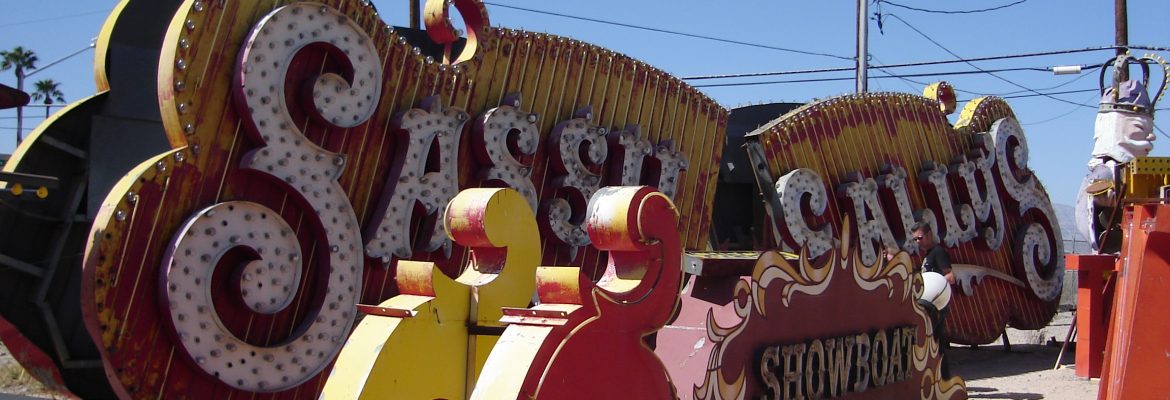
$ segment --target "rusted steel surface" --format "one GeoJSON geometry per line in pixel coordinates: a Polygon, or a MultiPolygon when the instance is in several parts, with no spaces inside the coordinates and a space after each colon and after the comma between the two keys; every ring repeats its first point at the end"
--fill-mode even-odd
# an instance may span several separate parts
{"type": "MultiPolygon", "coordinates": [[[[543,225],[542,264],[581,266],[589,276],[599,276],[606,261],[598,250],[555,234],[579,230],[587,193],[596,188],[629,181],[658,185],[674,195],[685,219],[680,226],[686,248],[704,248],[727,111],[680,80],[636,60],[575,40],[481,25],[469,27],[477,43],[467,61],[451,65],[441,62],[453,49],[414,32],[389,29],[371,7],[359,1],[332,0],[318,3],[192,1],[184,4],[172,20],[162,50],[158,96],[171,150],[137,165],[106,197],[90,238],[82,280],[86,324],[122,397],[218,398],[245,393],[266,397],[317,397],[337,343],[315,355],[306,371],[321,370],[300,382],[251,387],[247,379],[226,383],[198,361],[214,361],[184,345],[195,333],[177,331],[182,313],[169,304],[186,300],[164,271],[184,271],[167,257],[188,247],[184,226],[215,206],[237,200],[259,205],[292,228],[303,272],[288,306],[272,313],[258,312],[241,301],[236,270],[262,256],[256,248],[209,254],[211,299],[192,308],[216,313],[226,333],[200,330],[200,340],[230,334],[249,346],[266,348],[284,344],[337,305],[336,323],[351,324],[356,314],[354,303],[377,304],[398,294],[394,281],[397,259],[433,262],[450,275],[467,265],[468,252],[442,238],[440,202],[467,187],[532,185],[534,212],[543,225]],[[378,244],[394,235],[407,236],[406,248],[378,244]],[[595,150],[580,155],[566,148],[576,142],[595,150]],[[621,168],[630,157],[642,162],[636,170],[621,168]],[[316,42],[313,32],[338,42],[316,42]]],[[[464,16],[482,13],[469,2],[454,2],[464,16]]],[[[216,368],[254,368],[246,359],[216,368]]]]}
{"type": "Polygon", "coordinates": [[[853,219],[862,259],[868,262],[897,249],[916,252],[908,227],[917,219],[928,217],[954,263],[965,265],[957,271],[963,293],[954,298],[947,326],[955,343],[982,344],[995,340],[1008,324],[1021,329],[1039,329],[1055,314],[1063,273],[1062,243],[1048,196],[1026,164],[1027,143],[1008,105],[998,98],[979,98],[968,103],[954,127],[947,120],[938,100],[910,95],[876,93],[842,96],[804,106],[751,133],[760,147],[759,156],[767,165],[761,190],[779,193],[772,203],[773,228],[782,233],[784,247],[808,251],[812,257],[825,253],[827,239],[844,233],[844,220],[853,219]],[[816,194],[812,209],[793,202],[792,191],[816,194]],[[790,199],[785,202],[783,189],[768,184],[779,182],[787,184],[790,199]]]}

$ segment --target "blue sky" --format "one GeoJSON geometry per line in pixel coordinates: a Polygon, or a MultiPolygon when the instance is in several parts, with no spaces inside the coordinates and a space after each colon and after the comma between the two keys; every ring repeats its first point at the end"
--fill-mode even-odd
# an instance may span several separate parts
{"type": "MultiPolygon", "coordinates": [[[[856,4],[853,0],[700,2],[696,1],[567,1],[493,0],[487,5],[492,25],[569,36],[633,56],[678,76],[686,76],[851,67],[855,46],[856,4]],[[802,54],[632,29],[502,7],[493,3],[837,56],[833,57],[802,54]]],[[[881,65],[955,59],[940,45],[965,58],[1089,48],[1114,43],[1113,0],[1028,0],[1020,4],[990,12],[970,14],[932,14],[900,8],[887,3],[869,8],[884,13],[881,29],[870,20],[870,64],[881,65]]],[[[1072,204],[1091,148],[1097,84],[1096,69],[1081,75],[1054,75],[1048,72],[1027,70],[997,73],[1001,78],[1040,92],[1078,92],[1045,96],[1008,98],[1029,137],[1030,164],[1048,188],[1054,202],[1072,204]]],[[[41,67],[89,45],[116,0],[8,1],[11,5],[0,16],[0,50],[22,45],[38,53],[41,67]]],[[[805,101],[853,92],[852,80],[701,88],[726,107],[776,101],[805,101]]],[[[1170,0],[1129,0],[1129,44],[1170,48],[1170,0]]],[[[41,78],[60,82],[68,102],[93,94],[93,51],[86,51],[31,76],[25,86],[41,78]]],[[[980,62],[974,64],[984,70],[1097,64],[1106,61],[1113,53],[1098,51],[1063,55],[980,62]]],[[[961,91],[1008,96],[1031,95],[1018,86],[987,74],[908,78],[923,83],[946,79],[961,91]]],[[[1003,6],[1019,0],[938,1],[934,0],[897,0],[897,4],[928,9],[967,10],[1003,6]]],[[[921,93],[922,84],[882,77],[887,72],[871,70],[869,90],[921,93]]],[[[407,24],[407,0],[374,0],[375,5],[391,25],[407,24]]],[[[15,111],[0,111],[0,152],[11,153],[15,140],[15,111]]],[[[697,84],[851,77],[851,71],[811,75],[778,76],[717,81],[691,81],[697,84]]],[[[896,74],[917,74],[975,70],[964,63],[888,70],[896,74]]],[[[26,131],[43,120],[44,107],[26,108],[26,131]]],[[[1170,156],[1170,138],[1159,134],[1154,155],[1170,156]]],[[[0,82],[14,87],[15,78],[11,71],[0,72],[0,82]]],[[[974,97],[969,93],[959,92],[960,101],[974,97]]],[[[1162,130],[1170,132],[1170,123],[1161,123],[1162,130]]]]}

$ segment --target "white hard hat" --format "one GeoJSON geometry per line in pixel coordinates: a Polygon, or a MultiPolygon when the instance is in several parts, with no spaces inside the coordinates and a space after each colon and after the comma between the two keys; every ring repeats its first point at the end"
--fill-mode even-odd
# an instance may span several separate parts
{"type": "Polygon", "coordinates": [[[924,288],[920,299],[924,299],[930,301],[937,309],[941,310],[949,304],[951,297],[951,289],[949,284],[944,276],[935,272],[923,272],[922,275],[923,276],[924,288]]]}

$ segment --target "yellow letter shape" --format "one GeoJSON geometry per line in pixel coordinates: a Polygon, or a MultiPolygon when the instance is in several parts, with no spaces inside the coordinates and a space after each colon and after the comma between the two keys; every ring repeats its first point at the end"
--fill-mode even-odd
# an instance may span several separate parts
{"type": "Polygon", "coordinates": [[[375,307],[359,306],[367,314],[344,346],[320,398],[466,399],[501,330],[502,307],[528,307],[534,291],[535,269],[540,260],[539,235],[533,212],[523,196],[511,189],[468,189],[459,193],[448,205],[445,220],[446,233],[456,242],[471,249],[471,263],[457,279],[448,278],[431,262],[398,261],[396,279],[400,294],[375,307]]]}
{"type": "Polygon", "coordinates": [[[645,337],[658,331],[671,319],[678,307],[681,282],[681,247],[675,206],[664,194],[644,187],[603,187],[590,200],[587,216],[587,229],[594,246],[609,253],[609,263],[605,274],[595,284],[577,267],[542,267],[537,270],[537,289],[541,304],[531,308],[506,310],[505,320],[510,323],[490,357],[472,395],[472,399],[648,399],[678,398],[674,386],[664,365],[645,342],[645,337]]]}

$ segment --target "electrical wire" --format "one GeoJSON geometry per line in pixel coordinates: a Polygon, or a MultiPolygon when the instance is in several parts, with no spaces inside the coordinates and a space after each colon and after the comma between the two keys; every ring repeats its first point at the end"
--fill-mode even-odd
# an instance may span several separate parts
{"type": "MultiPolygon", "coordinates": [[[[1040,121],[1028,122],[1026,123],[1021,121],[1020,124],[1023,126],[1037,125],[1042,124],[1065,117],[1078,111],[1084,111],[1081,107],[1074,106],[1068,111],[1059,115],[1046,119],[1040,121]]],[[[1088,100],[1090,100],[1096,97],[1095,95],[1088,100]]],[[[1088,89],[1091,91],[1095,91],[1095,89],[1088,89]]]]}
{"type": "Polygon", "coordinates": [[[1168,134],[1162,130],[1157,124],[1154,124],[1154,126],[1155,130],[1159,133],[1165,138],[1170,139],[1170,135],[1166,135],[1168,134]]]}
{"type": "MultiPolygon", "coordinates": [[[[1036,89],[1039,91],[1047,91],[1063,87],[1076,82],[1086,77],[1093,75],[1094,74],[1082,73],[1075,78],[1054,86],[1036,89]]],[[[970,94],[986,96],[993,96],[1004,97],[1022,93],[1026,93],[1029,91],[1024,90],[994,94],[985,94],[970,92],[969,91],[955,90],[970,94]]],[[[1098,64],[1094,66],[1086,66],[1082,67],[1082,72],[1093,69],[1099,68],[1103,65],[1098,64]]]]}
{"type": "MultiPolygon", "coordinates": [[[[906,78],[895,75],[885,69],[885,68],[880,67],[875,70],[887,76],[898,78],[911,92],[915,92],[929,85],[906,78]],[[914,87],[909,83],[914,83],[919,85],[919,87],[914,87]]],[[[877,61],[876,56],[873,60],[877,61]]]]}
{"type": "MultiPolygon", "coordinates": [[[[1087,89],[1056,92],[1052,92],[1037,94],[1030,94],[1013,96],[1012,94],[1021,93],[1025,93],[1026,91],[1013,92],[1006,95],[992,94],[985,94],[955,89],[956,91],[971,94],[980,97],[999,97],[1005,99],[1021,98],[1052,95],[1091,92],[1097,92],[1099,89],[1087,89]]],[[[896,78],[902,81],[909,88],[911,92],[915,92],[929,85],[928,83],[905,78],[904,76],[896,75],[884,70],[879,69],[879,72],[885,74],[884,77],[896,78]],[[910,83],[919,85],[919,87],[910,86],[910,83]]],[[[1090,74],[1083,74],[1074,79],[1069,81],[1052,87],[1040,90],[1048,90],[1061,87],[1077,81],[1090,74]]],[[[1071,111],[1056,117],[1039,122],[1029,123],[1034,124],[1047,122],[1054,119],[1066,116],[1072,113],[1071,111]]],[[[1080,110],[1085,104],[1076,104],[1075,110],[1080,110]]],[[[957,100],[960,102],[968,102],[969,100],[957,100]]]]}
{"type": "MultiPolygon", "coordinates": [[[[1100,89],[1081,89],[1079,90],[1072,90],[1056,92],[1052,92],[1029,94],[1025,94],[1009,96],[996,96],[1005,99],[1012,99],[1034,97],[1043,96],[1048,97],[1054,95],[1094,92],[1098,92],[1100,89]]],[[[1071,103],[1085,107],[1097,108],[1096,107],[1079,103],[1071,103]]]]}
{"type": "MultiPolygon", "coordinates": [[[[1006,68],[990,70],[960,71],[937,72],[910,74],[890,75],[875,77],[873,79],[941,76],[983,74],[994,72],[1031,71],[1036,71],[1047,72],[1047,70],[1042,68],[1028,67],[1022,67],[1018,68],[1006,68]]],[[[744,82],[724,83],[704,84],[694,85],[692,86],[698,88],[707,87],[719,87],[748,86],[785,83],[803,83],[854,80],[854,77],[840,77],[838,78],[815,78],[790,80],[768,81],[744,82]]]]}
{"type": "Polygon", "coordinates": [[[848,61],[854,61],[854,57],[848,57],[824,53],[787,48],[768,45],[702,35],[636,25],[625,23],[578,16],[548,11],[520,7],[485,1],[483,4],[504,8],[571,19],[586,21],[654,32],[707,40],[719,42],[793,53],[814,56],[828,57],[848,61]]]}
{"type": "MultiPolygon", "coordinates": [[[[773,46],[662,29],[604,20],[548,11],[515,6],[493,2],[483,2],[485,4],[497,7],[611,25],[694,38],[795,53],[809,55],[829,57],[844,60],[852,61],[856,58],[773,46]]],[[[899,64],[870,66],[875,69],[908,67],[945,64],[1008,59],[1109,50],[1115,50],[1119,46],[1101,46],[1088,48],[970,58],[962,58],[947,50],[958,59],[954,60],[942,60],[899,64]]],[[[815,69],[753,73],[709,75],[682,77],[683,80],[696,80],[784,75],[829,72],[851,71],[856,67],[815,69]]],[[[955,13],[969,13],[989,11],[1005,8],[1028,1],[1022,0],[1003,6],[980,10],[950,12],[912,8],[882,0],[876,2],[926,12],[955,13]]],[[[1126,48],[1153,51],[1170,51],[1170,48],[1146,46],[1128,46],[1126,48]]],[[[893,14],[881,14],[895,17],[921,34],[925,35],[899,17],[893,14]]],[[[1021,87],[1027,91],[1032,91],[1032,89],[1021,87]]]]}
{"type": "Polygon", "coordinates": [[[33,24],[60,20],[85,16],[100,14],[108,14],[111,10],[97,10],[82,13],[44,18],[40,19],[15,22],[4,24],[0,24],[0,28],[4,28],[16,26],[33,24]]]}
{"type": "Polygon", "coordinates": [[[1021,0],[1008,4],[1000,6],[982,9],[950,11],[946,10],[935,10],[919,8],[904,5],[883,0],[876,0],[876,2],[879,6],[883,4],[905,9],[910,10],[928,13],[943,14],[967,14],[980,13],[994,11],[1003,9],[1024,3],[1028,0],[1021,0]]]}
{"type": "MultiPolygon", "coordinates": [[[[894,18],[901,22],[926,39],[940,48],[958,59],[962,59],[962,57],[952,51],[918,29],[900,17],[894,14],[883,14],[894,18]]],[[[996,71],[985,71],[987,74],[1004,82],[1020,88],[1032,93],[1043,95],[1042,93],[1002,77],[994,73],[996,71]]],[[[1083,107],[1094,108],[1097,107],[1081,104],[1052,96],[1044,95],[1047,97],[1051,99],[1069,104],[1079,105],[1083,107]]],[[[984,71],[984,70],[970,62],[965,63],[979,71],[984,71]]]]}
{"type": "MultiPolygon", "coordinates": [[[[928,83],[906,78],[900,75],[895,74],[879,66],[875,68],[886,76],[900,79],[909,88],[911,92],[915,92],[929,85],[928,83]],[[912,83],[920,86],[917,87],[910,85],[912,83]]],[[[1003,93],[983,93],[959,89],[956,88],[955,91],[972,95],[978,97],[987,97],[991,96],[1005,98],[1011,98],[1034,97],[1034,94],[1021,96],[1012,96],[1021,93],[1026,93],[1029,91],[1018,91],[1003,93]]],[[[1082,73],[1076,78],[1054,86],[1043,88],[1037,90],[1045,91],[1059,88],[1078,81],[1091,74],[1082,73]]],[[[1102,67],[1102,64],[1082,66],[1082,71],[1090,70],[1102,67]]],[[[1093,89],[1075,91],[1050,93],[1051,94],[1076,93],[1081,92],[1092,91],[1093,89]]],[[[875,60],[881,62],[876,57],[870,56],[875,60]]]]}
{"type": "MultiPolygon", "coordinates": [[[[1110,50],[1115,50],[1119,46],[1101,46],[1087,48],[1005,55],[970,58],[960,58],[953,60],[942,60],[882,65],[872,65],[869,67],[874,69],[912,67],[948,64],[1020,58],[1036,57],[1065,54],[1110,50]]],[[[698,80],[766,76],[830,72],[853,71],[856,67],[839,67],[837,68],[811,69],[799,70],[746,73],[691,76],[680,78],[684,80],[698,80]]]]}
{"type": "Polygon", "coordinates": [[[1117,46],[1118,48],[1122,48],[1134,50],[1157,51],[1170,51],[1170,47],[1166,47],[1144,46],[1117,46]]]}

